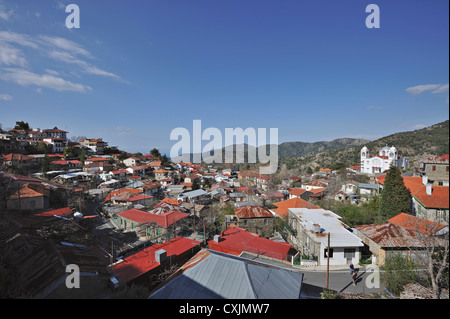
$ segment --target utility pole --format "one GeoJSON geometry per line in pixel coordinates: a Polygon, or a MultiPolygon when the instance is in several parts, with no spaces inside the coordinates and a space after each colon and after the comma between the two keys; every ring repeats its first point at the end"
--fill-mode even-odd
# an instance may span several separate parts
{"type": "Polygon", "coordinates": [[[328,291],[329,287],[329,266],[330,250],[330,234],[328,231],[328,239],[327,256],[327,267],[326,284],[326,288],[328,291]]]}

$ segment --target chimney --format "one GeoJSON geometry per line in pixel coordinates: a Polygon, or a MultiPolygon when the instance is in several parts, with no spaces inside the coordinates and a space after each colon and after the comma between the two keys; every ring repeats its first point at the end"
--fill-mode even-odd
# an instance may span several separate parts
{"type": "Polygon", "coordinates": [[[321,226],[318,224],[313,224],[313,231],[316,233],[321,233],[321,226]]]}
{"type": "Polygon", "coordinates": [[[422,181],[423,185],[427,185],[428,181],[428,177],[425,175],[423,176],[422,177],[422,181]]]}
{"type": "Polygon", "coordinates": [[[426,186],[426,194],[431,196],[432,194],[432,185],[431,183],[427,183],[426,186]]]}
{"type": "Polygon", "coordinates": [[[155,261],[159,263],[161,263],[165,260],[167,256],[167,252],[163,249],[161,249],[155,252],[155,261]]]}
{"type": "Polygon", "coordinates": [[[220,240],[220,235],[215,235],[214,237],[214,241],[218,243],[220,240]]]}

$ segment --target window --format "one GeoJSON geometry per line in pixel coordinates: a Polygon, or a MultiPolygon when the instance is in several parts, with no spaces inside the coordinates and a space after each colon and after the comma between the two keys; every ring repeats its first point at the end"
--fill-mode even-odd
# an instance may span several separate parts
{"type": "Polygon", "coordinates": [[[269,221],[267,217],[265,220],[264,218],[264,225],[268,225],[269,223],[269,221]]]}
{"type": "Polygon", "coordinates": [[[446,172],[449,172],[449,166],[446,166],[446,172]]]}
{"type": "Polygon", "coordinates": [[[432,171],[436,171],[436,166],[434,164],[432,167],[432,171]]]}
{"type": "MultiPolygon", "coordinates": [[[[327,254],[328,250],[326,247],[324,250],[324,258],[327,258],[327,254]]],[[[330,250],[330,256],[328,257],[333,258],[333,248],[328,249],[330,250]]]]}

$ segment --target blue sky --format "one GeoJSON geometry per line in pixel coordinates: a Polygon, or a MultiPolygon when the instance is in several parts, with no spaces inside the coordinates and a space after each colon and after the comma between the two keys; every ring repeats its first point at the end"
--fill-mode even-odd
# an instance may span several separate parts
{"type": "Polygon", "coordinates": [[[30,1],[0,0],[0,122],[4,128],[15,126],[15,121],[27,121],[32,127],[47,128],[57,127],[69,131],[69,136],[101,137],[110,144],[131,152],[147,152],[155,146],[167,154],[175,141],[170,141],[170,132],[177,127],[184,127],[192,131],[192,120],[202,120],[202,127],[233,128],[278,128],[279,142],[294,141],[311,142],[346,137],[377,138],[397,132],[422,128],[448,119],[449,47],[449,4],[448,0],[344,1],[262,0],[106,1],[30,1]],[[365,7],[372,2],[380,7],[380,29],[367,29],[365,7]],[[68,14],[64,10],[70,2],[80,7],[80,29],[68,29],[64,23],[68,14]]]}

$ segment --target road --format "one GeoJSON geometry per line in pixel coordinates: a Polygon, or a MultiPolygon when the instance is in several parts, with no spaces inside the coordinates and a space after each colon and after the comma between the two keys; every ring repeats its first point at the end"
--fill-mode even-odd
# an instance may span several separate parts
{"type": "MultiPolygon", "coordinates": [[[[355,287],[353,284],[349,270],[330,270],[329,275],[329,281],[328,288],[335,292],[358,293],[379,293],[384,292],[384,287],[380,281],[380,288],[369,288],[374,281],[375,277],[374,273],[366,270],[365,268],[360,268],[358,274],[355,287]]],[[[326,281],[327,273],[323,270],[316,270],[298,269],[298,271],[304,274],[302,290],[302,298],[316,298],[320,297],[320,293],[326,286],[326,281]]]]}

